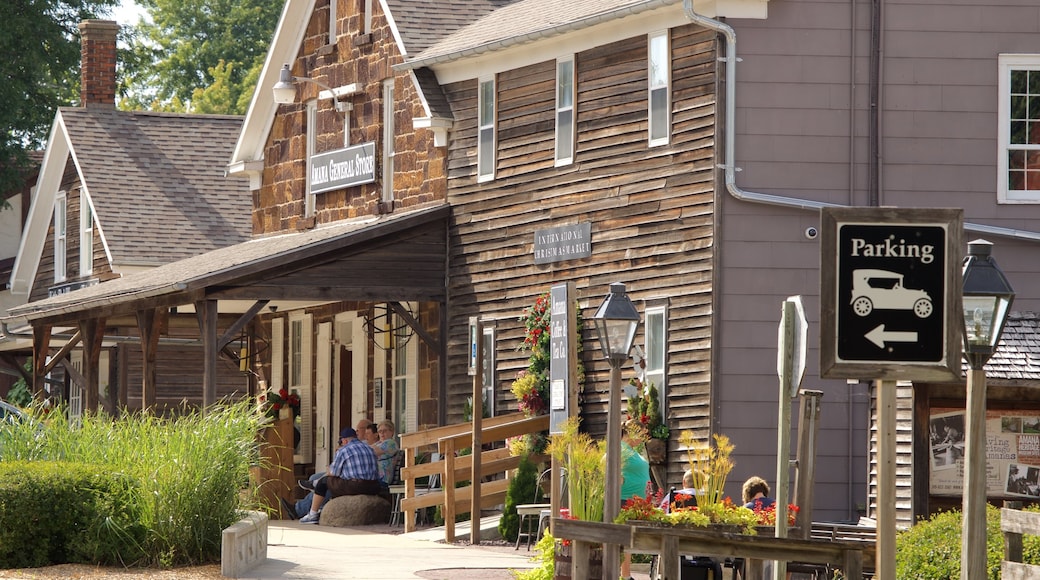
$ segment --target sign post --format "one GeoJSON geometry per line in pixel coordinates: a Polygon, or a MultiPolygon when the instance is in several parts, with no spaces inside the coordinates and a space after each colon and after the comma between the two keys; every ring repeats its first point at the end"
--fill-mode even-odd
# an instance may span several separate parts
{"type": "Polygon", "coordinates": [[[896,491],[896,380],[949,381],[960,377],[960,325],[952,316],[961,316],[960,269],[962,245],[963,211],[956,209],[865,208],[823,208],[821,212],[821,378],[877,379],[877,559],[875,567],[879,578],[895,578],[896,491]]]}
{"type": "MultiPolygon", "coordinates": [[[[781,319],[778,332],[778,353],[777,368],[779,380],[779,390],[776,488],[774,493],[776,514],[775,537],[782,538],[787,537],[787,506],[790,493],[790,448],[791,400],[797,393],[802,381],[805,369],[807,325],[800,296],[792,296],[782,303],[781,319]]],[[[778,562],[774,569],[774,579],[782,579],[786,577],[786,562],[778,562]]]]}

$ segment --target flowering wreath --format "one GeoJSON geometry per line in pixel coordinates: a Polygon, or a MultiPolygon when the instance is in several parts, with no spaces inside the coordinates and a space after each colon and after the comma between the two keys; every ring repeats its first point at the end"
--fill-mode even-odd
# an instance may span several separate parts
{"type": "MultiPolygon", "coordinates": [[[[547,412],[549,403],[550,331],[551,316],[550,292],[545,292],[537,296],[533,305],[524,309],[520,320],[524,326],[524,339],[517,349],[531,352],[526,370],[519,373],[511,388],[512,392],[517,399],[519,410],[530,416],[547,412]]],[[[584,368],[579,354],[578,361],[578,374],[579,390],[584,381],[584,368]]],[[[575,332],[581,335],[583,322],[579,308],[575,332]]],[[[579,339],[578,344],[579,353],[583,349],[579,339]]]]}
{"type": "Polygon", "coordinates": [[[279,412],[282,408],[287,406],[292,409],[294,414],[299,413],[301,402],[299,396],[294,392],[290,393],[287,389],[282,388],[277,391],[269,391],[260,397],[260,401],[266,416],[274,419],[278,418],[279,412]]]}

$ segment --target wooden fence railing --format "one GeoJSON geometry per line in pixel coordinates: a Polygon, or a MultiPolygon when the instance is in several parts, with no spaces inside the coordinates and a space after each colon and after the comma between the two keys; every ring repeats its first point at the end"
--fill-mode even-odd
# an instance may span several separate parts
{"type": "MultiPolygon", "coordinates": [[[[803,539],[745,535],[714,531],[704,528],[685,528],[662,526],[623,525],[563,519],[555,519],[556,532],[554,537],[572,539],[572,578],[589,578],[589,547],[602,543],[618,544],[635,553],[655,553],[660,555],[662,578],[673,579],[679,578],[679,554],[688,554],[743,558],[749,561],[764,560],[794,561],[819,564],[842,570],[846,578],[861,579],[865,557],[873,556],[872,545],[857,541],[803,539]]],[[[762,580],[761,567],[748,566],[748,580],[762,580]]]]}
{"type": "Polygon", "coordinates": [[[1040,535],[1040,513],[1020,511],[1022,503],[1017,501],[1006,501],[1001,512],[1001,529],[1004,535],[1005,549],[1004,559],[1001,566],[1001,580],[1024,580],[1036,578],[1040,578],[1040,566],[1023,564],[1023,535],[1040,535]]]}
{"type": "MultiPolygon", "coordinates": [[[[401,446],[404,450],[405,464],[401,471],[405,492],[400,504],[406,532],[413,531],[415,524],[415,510],[430,507],[441,506],[445,524],[445,540],[452,543],[455,538],[455,514],[470,512],[471,526],[479,526],[480,510],[503,503],[509,483],[509,473],[518,467],[521,458],[510,456],[508,449],[500,448],[481,452],[474,471],[474,455],[456,456],[456,451],[472,446],[474,433],[471,423],[465,423],[440,427],[401,435],[401,446]],[[441,459],[427,463],[416,464],[416,452],[435,444],[441,459]],[[440,474],[441,488],[434,490],[417,489],[416,479],[440,474]],[[484,482],[485,477],[504,473],[502,478],[484,482]],[[472,508],[474,492],[480,499],[477,509],[472,508]],[[456,481],[470,481],[469,485],[456,488],[456,481]]],[[[549,426],[549,416],[545,415],[528,418],[520,413],[482,419],[478,440],[481,445],[492,444],[520,435],[545,431],[549,426]]]]}

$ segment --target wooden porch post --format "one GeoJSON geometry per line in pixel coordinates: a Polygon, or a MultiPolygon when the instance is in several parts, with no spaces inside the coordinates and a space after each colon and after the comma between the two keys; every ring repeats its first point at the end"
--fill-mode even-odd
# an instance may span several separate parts
{"type": "MultiPolygon", "coordinates": [[[[84,354],[83,363],[84,388],[83,399],[83,411],[97,412],[99,405],[99,363],[104,331],[104,319],[88,319],[79,321],[79,328],[82,340],[84,354]]],[[[110,414],[114,414],[114,403],[110,397],[106,397],[106,409],[110,414]]]]}
{"type": "Polygon", "coordinates": [[[34,398],[40,396],[44,390],[44,378],[46,374],[47,358],[51,333],[51,326],[33,326],[33,373],[32,390],[34,398]]]}
{"type": "Polygon", "coordinates": [[[142,411],[147,412],[153,412],[156,399],[156,383],[157,379],[156,360],[159,339],[166,314],[166,309],[149,308],[151,309],[139,310],[136,315],[138,327],[141,338],[142,358],[142,383],[141,387],[142,411]]]}
{"type": "Polygon", "coordinates": [[[217,332],[217,301],[210,299],[195,302],[196,311],[202,336],[203,350],[203,406],[208,407],[216,403],[216,379],[218,347],[217,332]]]}

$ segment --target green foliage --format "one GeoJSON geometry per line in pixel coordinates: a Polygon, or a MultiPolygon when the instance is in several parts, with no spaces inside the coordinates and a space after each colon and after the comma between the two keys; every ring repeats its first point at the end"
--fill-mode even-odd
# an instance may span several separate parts
{"type": "Polygon", "coordinates": [[[139,560],[143,555],[144,528],[140,524],[142,495],[134,478],[104,466],[56,462],[2,462],[0,466],[0,532],[0,568],[23,568],[70,562],[85,562],[109,564],[139,560]]]}
{"type": "Polygon", "coordinates": [[[606,443],[602,440],[596,441],[588,434],[579,431],[580,418],[572,417],[563,423],[561,432],[551,436],[548,450],[549,454],[563,464],[567,471],[568,503],[571,516],[577,519],[587,521],[603,521],[603,516],[605,489],[605,467],[606,443]]]}
{"type": "MultiPolygon", "coordinates": [[[[897,579],[930,580],[960,579],[962,523],[961,511],[950,511],[937,514],[926,520],[920,521],[912,527],[898,534],[896,540],[896,569],[897,579]]],[[[1004,551],[1003,538],[1000,528],[1000,509],[989,505],[986,512],[987,560],[987,579],[998,580],[1004,551]]],[[[1040,536],[1024,535],[1023,540],[1023,559],[1025,563],[1040,565],[1040,536]]],[[[1028,507],[1027,511],[1040,511],[1038,507],[1028,507]]]]}
{"type": "Polygon", "coordinates": [[[539,566],[526,570],[512,570],[515,580],[552,580],[554,576],[556,541],[547,530],[534,547],[534,554],[531,558],[531,561],[538,562],[539,566]]]}
{"type": "MultiPolygon", "coordinates": [[[[145,530],[139,557],[122,556],[125,563],[148,565],[183,565],[217,561],[220,557],[221,531],[239,519],[241,509],[252,506],[242,491],[248,488],[249,468],[260,460],[254,439],[264,417],[248,402],[209,407],[205,414],[185,408],[177,418],[165,419],[139,414],[125,414],[116,421],[105,415],[84,415],[75,426],[59,411],[47,414],[38,406],[29,407],[36,421],[0,424],[0,461],[22,460],[59,462],[72,461],[99,466],[112,473],[124,474],[135,482],[142,499],[136,521],[145,530]]],[[[50,502],[59,490],[46,488],[35,491],[50,502]]]]}
{"type": "Polygon", "coordinates": [[[269,0],[138,0],[148,12],[151,22],[139,22],[127,68],[128,80],[135,103],[157,111],[180,107],[190,112],[232,114],[245,114],[283,5],[269,0]]]}
{"type": "Polygon", "coordinates": [[[542,497],[541,490],[537,484],[538,477],[537,466],[525,456],[521,456],[517,471],[510,483],[506,496],[503,511],[498,527],[499,532],[502,538],[511,541],[516,541],[519,531],[520,519],[515,506],[530,503],[538,503],[542,497]]]}
{"type": "Polygon", "coordinates": [[[119,0],[15,0],[0,3],[0,22],[4,23],[0,37],[0,51],[5,55],[0,64],[0,126],[5,128],[0,135],[0,199],[6,199],[4,194],[21,186],[23,173],[28,163],[27,152],[39,149],[46,139],[57,107],[74,103],[78,100],[80,48],[77,25],[83,20],[107,13],[108,8],[117,4],[119,0]]]}
{"type": "MultiPolygon", "coordinates": [[[[7,396],[7,401],[17,406],[24,407],[29,406],[32,400],[32,394],[24,378],[19,378],[12,386],[9,390],[7,396]]],[[[29,374],[32,370],[32,362],[31,358],[24,363],[22,368],[29,374]]]]}

